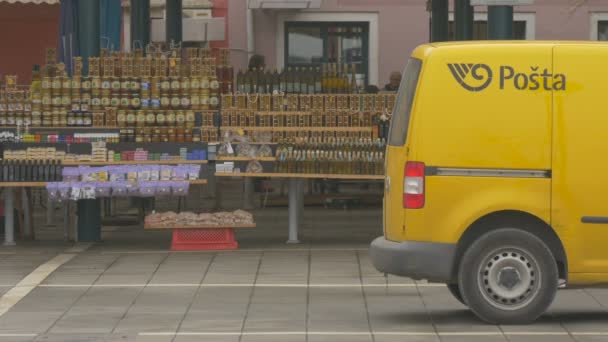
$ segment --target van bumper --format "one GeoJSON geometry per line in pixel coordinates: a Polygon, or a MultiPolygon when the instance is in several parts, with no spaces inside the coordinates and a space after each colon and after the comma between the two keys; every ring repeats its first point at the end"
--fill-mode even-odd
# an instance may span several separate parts
{"type": "Polygon", "coordinates": [[[383,237],[379,237],[372,242],[369,253],[373,265],[379,272],[400,276],[409,277],[417,280],[424,279],[435,282],[449,283],[452,279],[456,246],[455,244],[449,244],[425,242],[416,242],[412,241],[404,242],[395,242],[387,240],[383,237]]]}

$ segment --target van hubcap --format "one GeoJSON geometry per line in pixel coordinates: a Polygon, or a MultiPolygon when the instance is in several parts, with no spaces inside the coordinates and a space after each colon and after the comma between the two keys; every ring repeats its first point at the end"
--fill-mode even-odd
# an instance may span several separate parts
{"type": "Polygon", "coordinates": [[[516,310],[526,306],[535,298],[540,287],[540,272],[537,261],[527,252],[516,248],[503,248],[487,254],[480,266],[478,281],[478,285],[481,292],[486,300],[495,307],[502,310],[516,310]]]}

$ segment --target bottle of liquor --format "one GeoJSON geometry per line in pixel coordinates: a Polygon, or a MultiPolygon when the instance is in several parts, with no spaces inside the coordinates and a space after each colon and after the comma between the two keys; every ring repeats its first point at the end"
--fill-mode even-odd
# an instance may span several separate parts
{"type": "Polygon", "coordinates": [[[277,69],[275,68],[274,72],[272,75],[272,87],[271,92],[272,94],[276,94],[280,93],[281,81],[281,79],[280,74],[279,74],[277,69]]]}
{"type": "Polygon", "coordinates": [[[293,91],[291,91],[295,94],[300,94],[301,92],[301,75],[300,71],[298,67],[296,67],[294,72],[293,85],[293,91]]]}
{"type": "Polygon", "coordinates": [[[287,92],[287,72],[285,68],[284,68],[280,74],[279,76],[280,78],[280,93],[284,93],[283,94],[287,92]]]}
{"type": "Polygon", "coordinates": [[[314,94],[316,85],[315,82],[315,76],[314,69],[313,67],[309,67],[307,71],[307,81],[306,79],[307,85],[307,94],[314,94]]]}
{"type": "Polygon", "coordinates": [[[357,73],[356,72],[356,65],[357,64],[353,63],[351,65],[351,70],[350,87],[351,93],[355,93],[353,94],[359,93],[356,77],[357,73]]]}
{"type": "Polygon", "coordinates": [[[322,89],[322,93],[326,94],[329,93],[329,77],[328,64],[322,64],[322,72],[321,77],[322,89]]]}
{"type": "Polygon", "coordinates": [[[254,68],[250,73],[250,86],[251,90],[250,93],[258,93],[258,86],[259,84],[258,73],[257,69],[254,68]]]}
{"type": "Polygon", "coordinates": [[[341,83],[342,93],[349,93],[349,94],[353,91],[351,91],[349,82],[348,77],[348,64],[344,63],[342,64],[343,70],[342,68],[341,83]]]}
{"type": "Polygon", "coordinates": [[[291,67],[289,67],[287,68],[286,77],[286,93],[288,94],[292,94],[294,91],[294,75],[291,67]]]}
{"type": "Polygon", "coordinates": [[[314,93],[317,94],[321,94],[323,91],[322,80],[321,68],[317,66],[316,71],[314,74],[314,82],[315,84],[314,89],[314,93]]]}
{"type": "Polygon", "coordinates": [[[237,92],[242,94],[243,93],[245,92],[244,81],[244,75],[242,71],[242,70],[239,69],[236,79],[236,86],[237,92]]]}
{"type": "Polygon", "coordinates": [[[20,160],[19,163],[20,174],[19,181],[24,182],[26,181],[27,171],[26,165],[26,161],[24,160],[20,160]]]}
{"type": "Polygon", "coordinates": [[[7,170],[8,172],[6,173],[7,177],[6,177],[8,182],[11,182],[15,181],[15,166],[14,161],[9,161],[11,160],[7,161],[7,170]]]}

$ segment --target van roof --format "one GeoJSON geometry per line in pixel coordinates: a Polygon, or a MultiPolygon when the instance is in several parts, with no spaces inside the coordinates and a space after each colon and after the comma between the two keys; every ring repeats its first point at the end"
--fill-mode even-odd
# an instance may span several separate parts
{"type": "Polygon", "coordinates": [[[567,45],[590,46],[599,46],[608,47],[608,42],[588,41],[553,41],[531,40],[528,41],[524,40],[493,40],[491,41],[469,41],[447,42],[441,42],[425,44],[420,46],[412,52],[412,57],[420,59],[424,59],[432,51],[436,49],[449,48],[457,48],[461,47],[466,49],[471,48],[476,48],[486,46],[495,46],[493,47],[504,46],[520,45],[529,46],[550,46],[567,45]]]}
{"type": "Polygon", "coordinates": [[[436,48],[448,47],[461,46],[469,46],[492,45],[524,45],[535,46],[558,45],[592,45],[596,46],[599,45],[608,46],[608,42],[596,41],[554,41],[532,40],[487,40],[485,41],[470,41],[448,42],[441,42],[426,44],[436,48]]]}

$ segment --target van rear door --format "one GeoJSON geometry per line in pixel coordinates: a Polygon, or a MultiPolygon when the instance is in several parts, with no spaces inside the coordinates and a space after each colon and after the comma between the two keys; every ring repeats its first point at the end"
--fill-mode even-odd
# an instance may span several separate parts
{"type": "Polygon", "coordinates": [[[397,99],[393,110],[385,161],[385,169],[386,175],[384,201],[384,232],[386,239],[390,240],[397,241],[403,236],[405,219],[405,210],[403,204],[404,174],[405,166],[407,159],[407,153],[409,141],[408,135],[416,91],[422,66],[422,61],[418,59],[412,58],[408,62],[404,72],[397,99]]]}
{"type": "Polygon", "coordinates": [[[569,272],[574,273],[582,273],[595,274],[594,281],[601,275],[604,279],[608,278],[608,206],[606,202],[608,191],[608,160],[606,156],[607,148],[608,116],[605,103],[606,93],[608,46],[590,45],[586,46],[565,44],[554,48],[554,80],[561,81],[554,91],[553,103],[554,113],[554,144],[553,167],[552,212],[552,224],[563,231],[562,238],[568,254],[569,272]]]}

